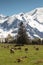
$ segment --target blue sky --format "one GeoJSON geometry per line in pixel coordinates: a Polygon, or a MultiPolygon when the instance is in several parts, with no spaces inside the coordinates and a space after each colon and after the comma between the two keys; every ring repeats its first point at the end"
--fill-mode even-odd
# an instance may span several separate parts
{"type": "Polygon", "coordinates": [[[0,0],[0,14],[6,15],[10,15],[8,16],[15,14],[17,14],[21,12],[28,12],[34,9],[39,7],[43,7],[43,0],[0,0]]]}

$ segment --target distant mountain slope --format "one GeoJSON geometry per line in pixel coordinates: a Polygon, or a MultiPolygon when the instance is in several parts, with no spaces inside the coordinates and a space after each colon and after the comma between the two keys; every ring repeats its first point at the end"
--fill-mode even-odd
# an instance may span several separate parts
{"type": "Polygon", "coordinates": [[[43,38],[43,8],[37,8],[31,11],[32,12],[24,13],[20,13],[16,15],[8,16],[0,15],[0,38],[3,37],[7,37],[8,34],[12,34],[10,35],[15,36],[17,33],[19,24],[18,26],[18,24],[22,21],[26,27],[28,36],[30,36],[32,38],[36,37],[43,38]]]}

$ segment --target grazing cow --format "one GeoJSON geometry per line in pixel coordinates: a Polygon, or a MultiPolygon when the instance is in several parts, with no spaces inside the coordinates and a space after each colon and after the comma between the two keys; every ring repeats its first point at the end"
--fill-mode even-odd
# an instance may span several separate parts
{"type": "Polygon", "coordinates": [[[17,48],[14,48],[14,50],[17,50],[17,48]]]}
{"type": "Polygon", "coordinates": [[[22,61],[23,60],[19,58],[18,60],[17,58],[17,61],[18,63],[22,61]]]}
{"type": "Polygon", "coordinates": [[[39,50],[39,48],[36,48],[36,50],[39,50]]]}
{"type": "Polygon", "coordinates": [[[18,47],[18,50],[21,50],[21,47],[18,47]]]}
{"type": "Polygon", "coordinates": [[[28,51],[28,48],[25,48],[25,51],[28,51]]]}
{"type": "Polygon", "coordinates": [[[19,45],[14,45],[14,47],[17,47],[19,45]]]}
{"type": "Polygon", "coordinates": [[[12,47],[10,50],[10,53],[14,53],[14,49],[12,47]]]}

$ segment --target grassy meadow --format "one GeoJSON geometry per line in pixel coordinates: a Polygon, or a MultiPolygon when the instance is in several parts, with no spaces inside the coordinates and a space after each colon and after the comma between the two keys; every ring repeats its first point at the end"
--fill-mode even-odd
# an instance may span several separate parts
{"type": "Polygon", "coordinates": [[[20,46],[15,47],[15,45],[13,44],[0,44],[0,65],[43,65],[43,45],[26,45],[22,46],[18,47],[20,46]],[[15,49],[14,49],[14,53],[11,53],[10,50],[12,48],[17,48],[15,49]],[[20,59],[20,62],[18,62],[18,59],[20,59]],[[25,48],[29,49],[26,51],[25,48]],[[38,49],[39,50],[36,49],[37,47],[38,49]],[[17,49],[20,48],[22,49],[17,49]]]}

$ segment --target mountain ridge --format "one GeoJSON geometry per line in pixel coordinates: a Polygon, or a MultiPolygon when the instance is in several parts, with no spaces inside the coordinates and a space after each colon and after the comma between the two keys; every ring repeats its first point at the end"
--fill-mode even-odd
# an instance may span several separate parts
{"type": "Polygon", "coordinates": [[[8,34],[12,34],[11,35],[14,36],[17,34],[18,28],[18,23],[22,22],[21,21],[25,24],[27,31],[28,36],[30,36],[32,38],[36,37],[43,38],[43,8],[37,8],[27,13],[21,13],[14,15],[10,16],[6,16],[0,15],[0,38],[3,37],[3,38],[7,37],[8,34]],[[13,32],[14,33],[12,33],[12,32],[13,32]],[[7,34],[6,35],[6,33],[7,33],[7,34]]]}

